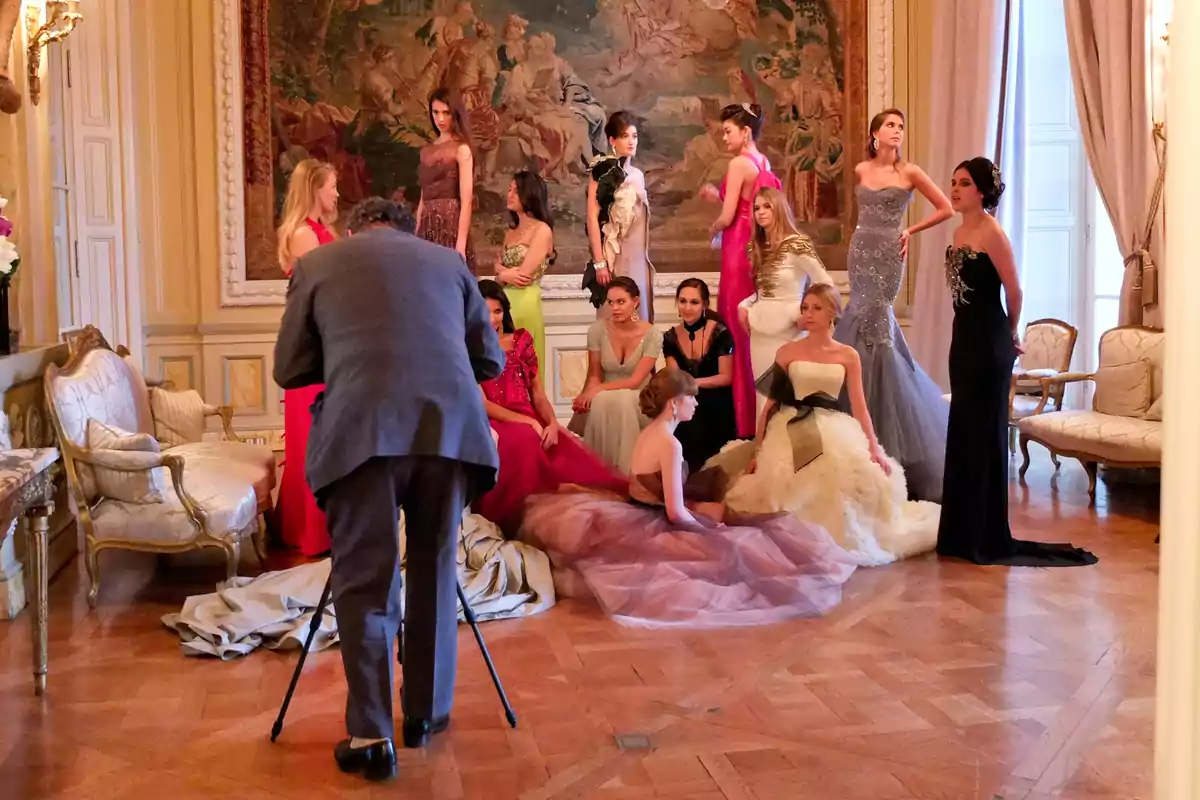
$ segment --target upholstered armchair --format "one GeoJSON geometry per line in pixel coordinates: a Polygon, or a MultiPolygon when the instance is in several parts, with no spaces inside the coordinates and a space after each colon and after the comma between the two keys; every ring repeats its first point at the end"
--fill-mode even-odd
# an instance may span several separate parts
{"type": "Polygon", "coordinates": [[[1157,467],[1162,463],[1162,401],[1165,335],[1162,330],[1134,325],[1113,328],[1102,335],[1099,346],[1098,370],[1094,374],[1066,372],[1040,378],[1043,396],[1062,392],[1066,385],[1090,380],[1095,388],[1091,410],[1055,411],[1021,419],[1016,423],[1023,457],[1020,475],[1023,480],[1030,463],[1028,443],[1034,441],[1046,447],[1054,458],[1063,455],[1077,459],[1085,467],[1089,480],[1089,495],[1094,502],[1098,464],[1127,468],[1157,467]]]}
{"type": "Polygon", "coordinates": [[[1009,402],[1010,448],[1015,451],[1016,423],[1021,419],[1051,410],[1062,410],[1065,383],[1059,382],[1044,382],[1043,378],[1051,378],[1069,371],[1078,335],[1077,329],[1064,321],[1045,317],[1027,324],[1022,342],[1024,350],[1013,371],[1009,402]]]}
{"type": "MultiPolygon", "coordinates": [[[[1050,405],[1061,411],[1064,388],[1063,384],[1043,384],[1042,379],[1068,372],[1078,334],[1077,329],[1063,321],[1051,318],[1044,318],[1026,324],[1023,340],[1024,352],[1013,369],[1009,397],[1010,449],[1015,452],[1016,422],[1023,418],[1042,413],[1050,405]]],[[[951,396],[947,393],[943,398],[948,402],[951,396]]]]}
{"type": "Polygon", "coordinates": [[[225,552],[228,578],[236,575],[242,542],[250,537],[260,561],[265,557],[265,530],[259,516],[269,508],[276,478],[274,456],[270,449],[240,441],[232,429],[232,410],[207,405],[195,391],[176,392],[148,385],[134,361],[112,350],[97,329],[89,326],[73,344],[72,353],[62,368],[50,366],[44,376],[47,406],[62,453],[72,508],[85,534],[90,606],[96,606],[100,578],[98,555],[103,549],[116,548],[167,554],[202,548],[219,548],[225,552]],[[205,440],[206,421],[214,415],[222,420],[223,436],[220,440],[205,440]]]}

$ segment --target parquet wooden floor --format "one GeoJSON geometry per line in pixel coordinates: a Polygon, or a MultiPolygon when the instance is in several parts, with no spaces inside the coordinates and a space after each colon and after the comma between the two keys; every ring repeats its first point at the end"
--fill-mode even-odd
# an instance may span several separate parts
{"type": "Polygon", "coordinates": [[[617,627],[589,603],[565,602],[537,619],[484,624],[483,631],[520,719],[520,729],[509,730],[469,630],[461,629],[461,666],[452,728],[426,752],[401,750],[401,778],[377,787],[336,772],[331,746],[343,733],[344,681],[337,650],[313,655],[279,743],[268,743],[269,731],[297,655],[262,651],[230,664],[185,657],[159,618],[222,577],[220,564],[192,559],[160,569],[151,555],[107,554],[100,608],[88,612],[82,564],[73,564],[52,587],[51,674],[46,698],[32,696],[27,617],[0,625],[0,798],[42,798],[405,798],[506,800],[686,798],[690,800],[1022,799],[1151,797],[1157,565],[1157,497],[1144,487],[1101,487],[1098,508],[1088,509],[1083,471],[1067,461],[1053,490],[1048,467],[1030,471],[1028,490],[1013,483],[1013,529],[1018,536],[1075,542],[1098,553],[1098,567],[1049,570],[982,568],[922,558],[855,574],[842,605],[826,618],[747,630],[715,632],[645,632],[617,627]]]}

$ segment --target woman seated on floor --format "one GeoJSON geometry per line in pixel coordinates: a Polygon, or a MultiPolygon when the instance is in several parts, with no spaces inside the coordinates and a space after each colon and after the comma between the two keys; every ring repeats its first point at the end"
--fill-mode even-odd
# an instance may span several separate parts
{"type": "Polygon", "coordinates": [[[481,385],[487,413],[497,437],[500,465],[495,486],[475,503],[474,510],[483,517],[496,523],[511,538],[519,528],[526,498],[540,492],[554,492],[562,482],[619,491],[627,481],[558,424],[541,382],[534,340],[528,330],[515,328],[511,315],[509,298],[497,282],[483,279],[478,286],[490,308],[492,324],[506,353],[505,369],[501,375],[481,385]]]}
{"type": "Polygon", "coordinates": [[[592,594],[612,618],[629,625],[710,627],[765,624],[793,617],[823,614],[841,602],[841,588],[856,568],[849,556],[825,531],[785,515],[750,517],[732,515],[721,503],[723,472],[704,469],[689,478],[680,443],[674,434],[677,425],[692,418],[697,406],[695,380],[688,373],[670,367],[654,376],[640,394],[641,412],[652,420],[636,439],[630,458],[632,470],[626,493],[618,495],[565,486],[558,492],[529,498],[521,538],[547,552],[555,574],[556,593],[563,596],[592,594]]]}

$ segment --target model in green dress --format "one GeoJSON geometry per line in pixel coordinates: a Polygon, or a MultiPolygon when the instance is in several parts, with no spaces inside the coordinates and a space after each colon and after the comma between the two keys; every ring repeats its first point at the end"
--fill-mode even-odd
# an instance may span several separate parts
{"type": "Polygon", "coordinates": [[[496,280],[504,287],[510,303],[514,324],[527,330],[533,337],[539,363],[546,364],[545,341],[545,327],[542,308],[540,279],[554,260],[553,222],[549,215],[548,194],[544,180],[532,172],[522,171],[515,175],[509,187],[507,198],[510,222],[496,266],[496,280]]]}

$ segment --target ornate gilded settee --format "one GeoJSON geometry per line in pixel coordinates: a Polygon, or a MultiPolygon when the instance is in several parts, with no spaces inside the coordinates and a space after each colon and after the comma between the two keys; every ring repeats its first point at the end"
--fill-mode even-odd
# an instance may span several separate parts
{"type": "Polygon", "coordinates": [[[1089,494],[1094,502],[1098,464],[1127,468],[1159,467],[1162,459],[1162,400],[1165,335],[1161,330],[1139,326],[1122,326],[1104,332],[1099,343],[1099,369],[1093,374],[1067,372],[1042,378],[1043,393],[1050,394],[1071,383],[1092,380],[1095,389],[1092,409],[1057,411],[1024,418],[1016,422],[1023,459],[1020,474],[1023,479],[1030,463],[1028,443],[1034,441],[1046,447],[1053,457],[1066,456],[1077,459],[1084,466],[1089,478],[1089,494]]]}
{"type": "Polygon", "coordinates": [[[265,529],[259,517],[269,507],[276,478],[274,457],[269,448],[241,442],[232,430],[232,409],[207,405],[194,390],[177,392],[148,384],[126,351],[114,352],[97,329],[89,327],[72,344],[72,354],[62,369],[51,365],[44,376],[47,407],[61,448],[72,508],[85,534],[87,567],[90,579],[89,604],[95,607],[99,588],[98,554],[102,549],[118,548],[160,553],[176,553],[204,547],[221,548],[226,554],[228,577],[236,575],[242,540],[251,537],[260,561],[265,557],[265,529]],[[221,417],[225,437],[215,441],[205,440],[206,419],[213,416],[221,417]]]}

